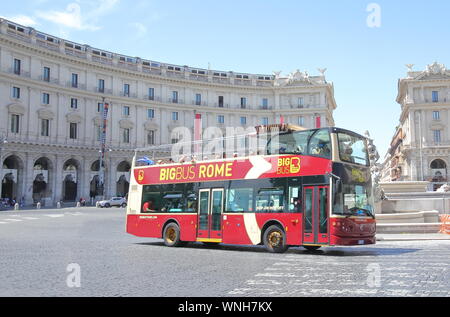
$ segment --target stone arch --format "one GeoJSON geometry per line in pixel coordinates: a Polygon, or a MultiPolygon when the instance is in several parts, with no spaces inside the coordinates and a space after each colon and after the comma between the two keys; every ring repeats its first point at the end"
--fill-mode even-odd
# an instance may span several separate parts
{"type": "Polygon", "coordinates": [[[71,159],[66,160],[63,166],[62,194],[62,200],[67,201],[72,201],[72,202],[77,200],[78,190],[78,185],[80,182],[79,176],[81,175],[81,166],[78,160],[73,158],[69,158],[71,159]]]}
{"type": "MultiPolygon", "coordinates": [[[[100,169],[100,160],[98,159],[94,161],[90,164],[90,168],[91,172],[98,172],[100,169]]],[[[103,168],[106,169],[106,164],[104,160],[102,163],[103,168]]]]}
{"type": "Polygon", "coordinates": [[[430,166],[431,169],[443,169],[447,168],[447,163],[442,159],[435,159],[431,161],[430,166]]]}
{"type": "Polygon", "coordinates": [[[24,161],[19,155],[15,154],[11,154],[6,156],[1,163],[3,167],[3,175],[1,175],[1,198],[7,198],[11,200],[14,199],[18,201],[22,200],[24,194],[22,188],[23,190],[24,178],[24,161]]]}
{"type": "Polygon", "coordinates": [[[447,182],[447,165],[446,161],[440,158],[439,158],[432,160],[430,163],[431,176],[431,180],[434,184],[433,185],[433,189],[435,190],[440,187],[443,183],[447,182]]]}
{"type": "MultiPolygon", "coordinates": [[[[102,185],[99,174],[100,168],[100,160],[98,159],[94,161],[90,164],[90,165],[89,192],[90,198],[93,199],[97,197],[98,196],[103,196],[104,192],[104,188],[105,178],[102,185]]],[[[106,165],[104,160],[102,164],[104,171],[105,171],[104,176],[107,174],[106,171],[106,165]]]]}
{"type": "Polygon", "coordinates": [[[124,197],[126,197],[128,193],[130,176],[131,166],[131,165],[128,161],[124,160],[117,165],[116,176],[116,192],[117,196],[124,197]]]}
{"type": "Polygon", "coordinates": [[[46,198],[50,198],[52,194],[52,185],[54,181],[53,179],[53,163],[48,157],[42,156],[35,160],[33,168],[33,176],[32,195],[34,203],[40,202],[42,203],[46,198]]]}

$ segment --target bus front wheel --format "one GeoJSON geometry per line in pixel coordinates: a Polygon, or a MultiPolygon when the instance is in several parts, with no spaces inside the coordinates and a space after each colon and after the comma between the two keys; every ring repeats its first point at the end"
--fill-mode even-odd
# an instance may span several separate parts
{"type": "Polygon", "coordinates": [[[264,244],[266,248],[269,252],[276,253],[283,253],[289,248],[286,244],[286,237],[285,233],[280,227],[276,225],[272,225],[265,230],[263,237],[264,244]]]}

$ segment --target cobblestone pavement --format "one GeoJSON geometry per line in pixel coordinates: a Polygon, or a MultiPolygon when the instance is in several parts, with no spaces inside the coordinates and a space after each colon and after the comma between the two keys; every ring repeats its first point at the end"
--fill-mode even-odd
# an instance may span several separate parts
{"type": "Polygon", "coordinates": [[[450,296],[450,241],[383,241],[374,246],[325,248],[313,253],[300,248],[291,248],[286,254],[269,254],[262,247],[238,246],[226,246],[207,247],[199,243],[193,243],[183,248],[166,248],[160,240],[136,238],[125,233],[125,218],[123,209],[74,208],[70,209],[14,212],[0,212],[0,296],[236,296],[240,297],[259,296],[450,296]],[[80,287],[69,287],[67,282],[70,275],[72,262],[80,267],[80,287]]]}
{"type": "Polygon", "coordinates": [[[450,241],[405,241],[400,242],[378,243],[377,245],[360,248],[326,248],[322,251],[308,252],[295,249],[246,281],[242,286],[231,291],[228,295],[247,296],[415,296],[450,296],[450,241]]]}

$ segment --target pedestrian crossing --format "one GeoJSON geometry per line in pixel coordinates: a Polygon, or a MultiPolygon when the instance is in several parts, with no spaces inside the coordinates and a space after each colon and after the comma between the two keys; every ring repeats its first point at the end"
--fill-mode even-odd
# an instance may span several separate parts
{"type": "Polygon", "coordinates": [[[62,214],[46,214],[29,216],[23,215],[4,215],[0,214],[0,225],[6,225],[14,223],[18,223],[31,221],[35,221],[43,219],[55,219],[67,217],[73,217],[82,216],[86,214],[79,212],[66,212],[62,214]]]}

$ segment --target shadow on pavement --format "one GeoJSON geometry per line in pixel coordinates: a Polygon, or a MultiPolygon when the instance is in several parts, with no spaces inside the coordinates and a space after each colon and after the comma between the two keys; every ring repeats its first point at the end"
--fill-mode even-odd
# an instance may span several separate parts
{"type": "MultiPolygon", "coordinates": [[[[231,245],[223,244],[211,245],[195,242],[190,242],[183,246],[178,248],[191,249],[195,249],[214,250],[223,251],[246,252],[267,252],[263,246],[238,245],[231,245]]],[[[149,242],[147,243],[137,243],[134,245],[141,245],[154,246],[168,248],[163,242],[149,242]]]]}
{"type": "MultiPolygon", "coordinates": [[[[416,252],[420,250],[416,248],[379,248],[375,246],[369,249],[362,247],[335,247],[337,248],[327,247],[314,251],[310,251],[300,247],[291,247],[285,254],[311,255],[337,257],[343,257],[350,256],[348,257],[367,256],[392,256],[416,252]]],[[[201,243],[191,242],[179,248],[213,250],[223,251],[244,252],[269,253],[264,246],[236,245],[219,244],[217,245],[209,245],[201,243]]],[[[151,246],[169,248],[164,245],[164,242],[147,242],[145,243],[136,243],[135,245],[151,246]]]]}
{"type": "Polygon", "coordinates": [[[329,248],[320,249],[315,251],[311,251],[305,250],[301,248],[292,248],[287,252],[294,254],[311,254],[320,256],[343,257],[350,256],[348,257],[367,256],[392,256],[416,252],[421,249],[405,248],[381,248],[375,247],[368,249],[363,249],[362,247],[346,248],[337,247],[337,248],[329,248]]]}

